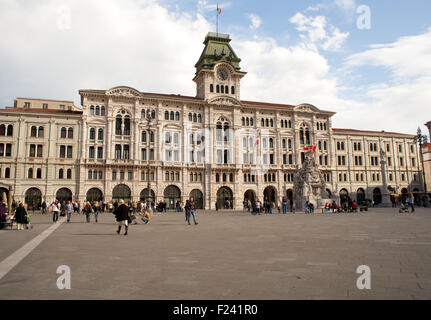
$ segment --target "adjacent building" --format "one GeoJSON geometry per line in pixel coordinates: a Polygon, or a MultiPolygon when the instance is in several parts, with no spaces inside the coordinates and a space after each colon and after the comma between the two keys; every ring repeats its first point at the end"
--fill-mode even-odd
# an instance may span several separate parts
{"type": "Polygon", "coordinates": [[[240,60],[231,47],[229,35],[209,33],[204,42],[205,48],[195,66],[196,97],[142,92],[133,88],[121,86],[106,90],[80,90],[82,109],[69,102],[17,98],[14,108],[0,109],[0,148],[4,150],[0,162],[1,171],[0,182],[4,195],[10,189],[15,199],[35,203],[46,200],[129,200],[151,199],[156,201],[165,200],[170,208],[174,208],[177,201],[184,201],[192,195],[200,208],[213,209],[223,207],[227,200],[233,200],[235,208],[240,209],[244,199],[280,202],[283,197],[292,198],[294,173],[303,160],[305,149],[315,146],[315,156],[327,185],[328,193],[335,198],[351,196],[360,202],[367,198],[380,202],[383,185],[380,154],[382,148],[386,154],[388,185],[399,192],[421,191],[421,166],[414,136],[408,134],[332,128],[332,113],[309,104],[293,105],[241,100],[241,80],[246,74],[240,67],[240,60]]]}

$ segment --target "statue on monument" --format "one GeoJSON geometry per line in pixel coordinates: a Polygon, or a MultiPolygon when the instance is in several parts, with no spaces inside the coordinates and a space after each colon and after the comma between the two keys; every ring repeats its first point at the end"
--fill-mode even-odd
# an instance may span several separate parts
{"type": "Polygon", "coordinates": [[[329,199],[326,189],[326,183],[316,163],[313,150],[307,150],[304,161],[301,168],[297,164],[297,169],[294,178],[294,193],[295,205],[297,210],[303,210],[307,201],[313,204],[316,209],[323,206],[324,199],[329,199]]]}

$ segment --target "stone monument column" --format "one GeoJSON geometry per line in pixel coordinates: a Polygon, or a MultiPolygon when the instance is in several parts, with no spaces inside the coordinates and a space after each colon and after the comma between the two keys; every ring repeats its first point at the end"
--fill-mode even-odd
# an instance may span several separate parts
{"type": "Polygon", "coordinates": [[[382,148],[380,152],[381,160],[382,179],[383,183],[383,190],[381,195],[382,197],[382,201],[381,206],[384,207],[392,207],[392,203],[390,199],[390,195],[389,195],[387,182],[386,175],[386,154],[385,152],[382,148]]]}

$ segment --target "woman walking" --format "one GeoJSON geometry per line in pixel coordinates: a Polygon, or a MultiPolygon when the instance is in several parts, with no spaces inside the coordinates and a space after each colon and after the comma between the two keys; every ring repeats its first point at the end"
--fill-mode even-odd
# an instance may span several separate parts
{"type": "Polygon", "coordinates": [[[118,223],[118,227],[117,234],[120,234],[121,228],[124,224],[125,228],[125,231],[124,235],[127,235],[128,233],[129,212],[129,207],[125,204],[124,200],[120,200],[120,204],[116,210],[115,211],[116,220],[118,223]]]}
{"type": "Polygon", "coordinates": [[[51,210],[53,214],[53,223],[57,223],[59,215],[59,212],[60,210],[56,202],[53,202],[51,205],[51,210]]]}
{"type": "Polygon", "coordinates": [[[24,230],[24,226],[26,223],[26,218],[27,213],[22,203],[20,203],[15,213],[15,218],[17,225],[17,230],[24,230]]]}

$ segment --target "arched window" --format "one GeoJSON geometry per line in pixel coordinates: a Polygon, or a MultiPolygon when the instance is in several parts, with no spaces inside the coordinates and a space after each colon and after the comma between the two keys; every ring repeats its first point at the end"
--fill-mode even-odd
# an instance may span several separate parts
{"type": "Polygon", "coordinates": [[[228,94],[229,94],[229,88],[226,84],[225,89],[225,93],[228,94]]]}
{"type": "Polygon", "coordinates": [[[220,174],[218,173],[216,173],[216,182],[220,182],[220,174]]]}
{"type": "Polygon", "coordinates": [[[89,170],[88,173],[88,179],[91,180],[92,180],[93,176],[93,174],[92,170],[89,170]]]}
{"type": "Polygon", "coordinates": [[[291,120],[289,120],[288,125],[289,128],[292,128],[292,124],[291,120]]]}
{"type": "Polygon", "coordinates": [[[155,110],[152,110],[151,113],[151,118],[155,119],[156,117],[156,115],[155,110]]]}
{"type": "Polygon", "coordinates": [[[220,93],[220,87],[218,84],[216,87],[216,92],[219,93],[220,93]]]}
{"type": "Polygon", "coordinates": [[[39,167],[37,170],[37,174],[36,177],[37,179],[41,179],[42,177],[42,171],[39,167]]]}
{"type": "Polygon", "coordinates": [[[62,128],[61,129],[61,138],[66,138],[67,134],[67,131],[65,127],[64,127],[62,128]]]}
{"type": "Polygon", "coordinates": [[[64,171],[65,170],[61,169],[59,171],[59,179],[63,179],[64,177],[64,171]]]}
{"type": "Polygon", "coordinates": [[[192,113],[189,113],[188,116],[188,118],[190,122],[194,120],[193,119],[192,113]]]}
{"type": "Polygon", "coordinates": [[[124,135],[130,135],[130,118],[128,115],[124,117],[124,135]]]}
{"type": "Polygon", "coordinates": [[[146,110],[142,109],[141,112],[141,119],[146,119],[146,110]]]}
{"type": "Polygon", "coordinates": [[[28,170],[28,179],[33,179],[33,170],[34,169],[30,168],[28,170]]]}
{"type": "Polygon", "coordinates": [[[6,168],[5,171],[5,178],[10,178],[10,168],[6,168]]]}
{"type": "Polygon", "coordinates": [[[235,94],[235,88],[233,85],[231,88],[231,94],[235,94]]]}
{"type": "Polygon", "coordinates": [[[300,130],[300,143],[303,144],[305,143],[304,130],[305,129],[301,127],[300,130]]]}
{"type": "Polygon", "coordinates": [[[42,126],[41,125],[38,129],[38,137],[39,137],[43,138],[44,136],[44,127],[42,126]]]}
{"type": "Polygon", "coordinates": [[[90,140],[94,140],[95,138],[95,130],[94,128],[90,128],[90,132],[89,137],[90,140]]]}
{"type": "Polygon", "coordinates": [[[31,137],[36,137],[37,135],[37,128],[36,126],[32,126],[31,129],[31,137]]]}
{"type": "Polygon", "coordinates": [[[246,118],[246,125],[249,126],[250,126],[250,119],[248,118],[246,118]]]}
{"type": "Polygon", "coordinates": [[[6,126],[4,125],[0,125],[0,136],[5,136],[6,132],[6,126]]]}
{"type": "Polygon", "coordinates": [[[288,141],[288,148],[291,149],[292,147],[292,141],[290,138],[288,141]]]}
{"type": "Polygon", "coordinates": [[[69,169],[67,171],[67,179],[72,179],[72,171],[73,170],[69,169]]]}
{"type": "Polygon", "coordinates": [[[265,124],[265,120],[263,119],[261,119],[261,126],[263,127],[265,124]]]}
{"type": "Polygon", "coordinates": [[[73,139],[73,128],[69,128],[68,131],[68,133],[67,134],[69,139],[73,139]]]}
{"type": "Polygon", "coordinates": [[[282,142],[282,148],[285,149],[286,149],[287,145],[286,144],[286,139],[283,139],[282,142]]]}
{"type": "Polygon", "coordinates": [[[8,125],[7,130],[7,136],[13,136],[13,125],[8,125]]]}
{"type": "Polygon", "coordinates": [[[153,143],[154,141],[154,134],[151,130],[149,134],[150,134],[150,143],[153,143]]]}
{"type": "Polygon", "coordinates": [[[171,111],[170,114],[170,120],[173,120],[171,121],[175,120],[175,116],[173,111],[171,111]]]}
{"type": "Polygon", "coordinates": [[[245,119],[246,118],[242,117],[242,126],[245,126],[245,119]]]}
{"type": "Polygon", "coordinates": [[[273,119],[270,119],[270,126],[273,127],[274,126],[273,119]]]}
{"type": "Polygon", "coordinates": [[[94,115],[95,111],[95,107],[93,106],[94,105],[90,106],[90,115],[94,115]]]}
{"type": "Polygon", "coordinates": [[[180,113],[177,111],[175,115],[175,119],[176,121],[180,121],[180,113]]]}
{"type": "Polygon", "coordinates": [[[141,141],[142,143],[146,143],[147,141],[147,135],[146,131],[142,131],[141,137],[141,141]]]}
{"type": "Polygon", "coordinates": [[[202,123],[202,118],[201,114],[198,114],[198,123],[202,123]]]}
{"type": "Polygon", "coordinates": [[[269,141],[270,148],[274,148],[274,142],[272,138],[270,138],[269,141]]]}
{"type": "Polygon", "coordinates": [[[117,115],[116,118],[116,130],[115,128],[116,135],[121,135],[122,133],[122,119],[121,115],[117,115]]]}
{"type": "Polygon", "coordinates": [[[310,144],[310,133],[308,127],[305,131],[306,140],[306,144],[310,144]]]}
{"type": "Polygon", "coordinates": [[[197,114],[193,114],[193,122],[197,122],[197,114]]]}
{"type": "Polygon", "coordinates": [[[100,115],[100,107],[98,106],[96,106],[95,111],[95,115],[100,115]]]}
{"type": "Polygon", "coordinates": [[[101,116],[105,116],[105,108],[103,105],[101,108],[101,116]]]}
{"type": "Polygon", "coordinates": [[[285,121],[281,120],[281,128],[285,127],[284,126],[284,122],[285,121]]]}
{"type": "Polygon", "coordinates": [[[103,140],[103,129],[99,128],[98,131],[98,139],[99,141],[103,140]]]}
{"type": "Polygon", "coordinates": [[[210,84],[210,92],[213,93],[214,91],[214,85],[212,84],[210,84]]]}
{"type": "Polygon", "coordinates": [[[167,111],[165,111],[165,120],[169,120],[169,112],[167,111]]]}
{"type": "Polygon", "coordinates": [[[222,84],[221,86],[221,93],[224,93],[224,88],[225,88],[222,84]]]}
{"type": "Polygon", "coordinates": [[[254,126],[254,122],[253,118],[250,118],[250,126],[254,126]]]}
{"type": "Polygon", "coordinates": [[[269,127],[269,119],[265,119],[265,123],[266,127],[269,127]]]}

